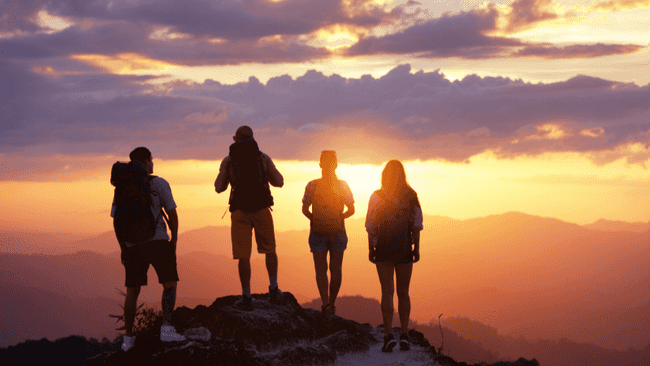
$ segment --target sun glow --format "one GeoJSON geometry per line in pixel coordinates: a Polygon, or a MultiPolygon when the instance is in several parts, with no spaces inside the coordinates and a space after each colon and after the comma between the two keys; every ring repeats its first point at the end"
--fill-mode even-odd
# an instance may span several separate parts
{"type": "Polygon", "coordinates": [[[81,54],[69,56],[70,58],[84,62],[104,69],[115,74],[132,74],[140,72],[149,72],[153,71],[162,72],[180,67],[180,66],[162,61],[151,59],[145,56],[133,53],[123,53],[114,56],[110,56],[94,54],[81,54]]]}

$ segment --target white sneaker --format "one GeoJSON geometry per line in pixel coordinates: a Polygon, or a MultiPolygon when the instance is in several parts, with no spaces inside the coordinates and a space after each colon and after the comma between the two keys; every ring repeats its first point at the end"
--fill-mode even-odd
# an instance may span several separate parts
{"type": "Polygon", "coordinates": [[[135,336],[130,337],[126,336],[123,337],[123,342],[121,347],[122,351],[127,351],[131,348],[133,347],[135,340],[135,336]]]}
{"type": "Polygon", "coordinates": [[[161,328],[160,337],[161,341],[169,342],[172,341],[185,341],[186,339],[184,336],[176,332],[175,328],[173,326],[163,325],[161,328]]]}

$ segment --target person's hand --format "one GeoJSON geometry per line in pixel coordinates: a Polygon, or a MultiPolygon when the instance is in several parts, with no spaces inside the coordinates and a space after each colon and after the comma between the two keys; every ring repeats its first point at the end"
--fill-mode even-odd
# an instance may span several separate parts
{"type": "Polygon", "coordinates": [[[416,252],[415,250],[412,254],[413,259],[413,263],[417,263],[420,259],[420,254],[418,249],[416,252]]]}
{"type": "Polygon", "coordinates": [[[376,251],[374,247],[370,247],[372,248],[369,248],[369,258],[370,262],[375,263],[376,263],[376,251]]]}

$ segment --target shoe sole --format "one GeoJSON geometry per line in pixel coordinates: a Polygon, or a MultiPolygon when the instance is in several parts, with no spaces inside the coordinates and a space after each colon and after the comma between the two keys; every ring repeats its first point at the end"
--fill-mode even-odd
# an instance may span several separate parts
{"type": "Polygon", "coordinates": [[[392,352],[392,349],[396,346],[397,342],[394,341],[394,340],[387,342],[386,346],[382,347],[382,352],[386,352],[387,353],[392,352]]]}

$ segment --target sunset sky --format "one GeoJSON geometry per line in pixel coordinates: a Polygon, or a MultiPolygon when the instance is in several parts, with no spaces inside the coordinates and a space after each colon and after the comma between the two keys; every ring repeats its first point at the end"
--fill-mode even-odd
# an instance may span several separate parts
{"type": "Polygon", "coordinates": [[[534,0],[478,2],[319,0],[220,0],[90,0],[0,0],[0,206],[0,230],[100,233],[113,229],[108,213],[112,195],[109,177],[112,162],[128,159],[128,153],[137,146],[148,146],[154,155],[155,173],[169,180],[179,208],[181,231],[212,225],[228,225],[227,194],[216,195],[212,184],[238,125],[250,124],[262,151],[270,155],[285,177],[285,187],[272,190],[275,199],[274,216],[278,230],[308,229],[308,222],[299,212],[306,182],[321,175],[317,162],[321,149],[338,151],[340,177],[348,181],[358,204],[356,218],[364,217],[371,192],[379,187],[380,170],[389,158],[404,160],[409,181],[419,194],[425,214],[464,219],[515,211],[586,225],[600,219],[650,222],[650,0],[572,1],[534,0]]]}

